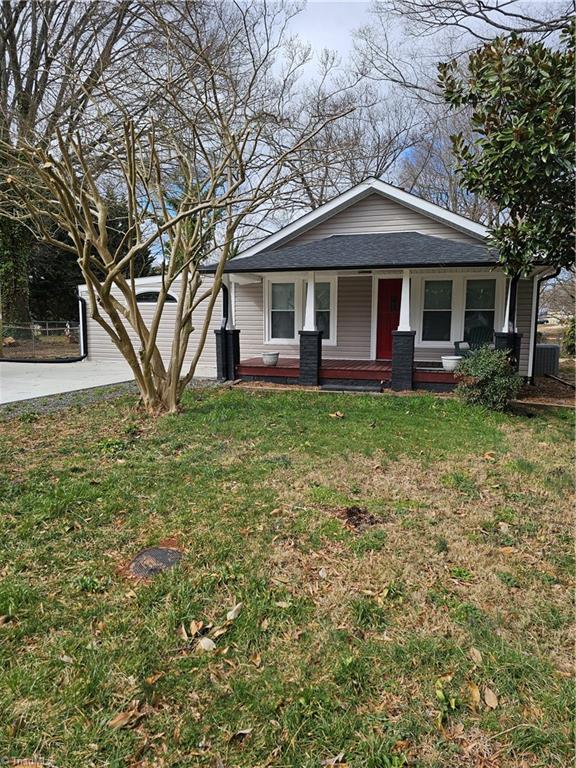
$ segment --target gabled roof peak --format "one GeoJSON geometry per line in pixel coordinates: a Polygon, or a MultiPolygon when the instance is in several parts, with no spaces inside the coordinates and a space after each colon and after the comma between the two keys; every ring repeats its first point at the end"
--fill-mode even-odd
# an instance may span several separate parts
{"type": "Polygon", "coordinates": [[[236,258],[241,258],[254,255],[262,250],[279,247],[287,243],[292,239],[371,194],[377,194],[437,221],[441,222],[482,242],[486,238],[488,231],[486,227],[458,214],[449,211],[379,179],[375,177],[368,177],[361,182],[277,231],[242,253],[236,258]]]}

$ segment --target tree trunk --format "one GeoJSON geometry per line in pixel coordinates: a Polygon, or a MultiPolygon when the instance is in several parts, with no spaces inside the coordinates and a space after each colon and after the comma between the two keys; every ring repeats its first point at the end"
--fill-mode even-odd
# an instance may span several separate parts
{"type": "Polygon", "coordinates": [[[176,413],[179,411],[179,399],[175,394],[172,387],[163,388],[162,392],[157,389],[143,389],[139,387],[141,405],[146,412],[154,417],[165,414],[176,413]]]}
{"type": "Polygon", "coordinates": [[[4,328],[8,327],[8,334],[10,325],[30,322],[29,303],[29,260],[31,252],[35,245],[35,241],[29,230],[21,224],[0,216],[0,294],[2,301],[2,313],[4,328]]]}

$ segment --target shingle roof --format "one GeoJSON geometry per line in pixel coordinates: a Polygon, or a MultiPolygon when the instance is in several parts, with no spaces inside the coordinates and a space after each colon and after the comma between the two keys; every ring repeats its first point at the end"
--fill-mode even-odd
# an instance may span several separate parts
{"type": "MultiPolygon", "coordinates": [[[[489,266],[498,264],[497,254],[481,244],[477,245],[411,232],[346,235],[336,235],[304,244],[263,251],[251,256],[237,258],[230,261],[225,268],[227,273],[250,272],[324,270],[331,269],[367,269],[412,267],[489,266]]],[[[205,268],[207,272],[214,272],[216,268],[212,265],[205,268]]]]}

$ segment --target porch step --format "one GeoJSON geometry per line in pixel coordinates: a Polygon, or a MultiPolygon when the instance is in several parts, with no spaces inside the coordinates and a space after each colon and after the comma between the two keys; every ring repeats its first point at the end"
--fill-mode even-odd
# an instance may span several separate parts
{"type": "Polygon", "coordinates": [[[381,392],[383,388],[381,384],[377,383],[356,383],[343,380],[342,383],[331,383],[321,384],[321,389],[327,391],[333,391],[338,392],[342,391],[359,392],[381,392]]]}

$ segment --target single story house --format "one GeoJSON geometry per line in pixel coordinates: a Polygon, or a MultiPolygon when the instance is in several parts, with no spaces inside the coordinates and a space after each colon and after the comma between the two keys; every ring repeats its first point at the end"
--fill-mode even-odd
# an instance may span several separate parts
{"type": "MultiPolygon", "coordinates": [[[[453,387],[453,375],[442,368],[442,356],[454,354],[455,344],[481,341],[514,350],[520,374],[532,377],[537,315],[538,282],[551,271],[542,268],[516,282],[507,278],[499,265],[497,255],[486,246],[486,227],[371,177],[247,249],[226,265],[224,283],[212,320],[213,337],[208,339],[196,375],[229,379],[243,378],[338,387],[409,389],[419,387],[441,390],[453,387]],[[275,366],[264,358],[265,353],[280,353],[275,366]]],[[[119,360],[120,354],[94,320],[87,319],[88,356],[93,359],[119,360]]],[[[152,313],[159,277],[138,279],[144,318],[152,313]]],[[[179,296],[174,290],[174,304],[167,304],[159,335],[160,351],[168,357],[172,333],[171,319],[179,296]]],[[[205,266],[205,281],[210,281],[214,267],[205,266]]],[[[201,306],[195,319],[197,325],[204,310],[201,306]]]]}

